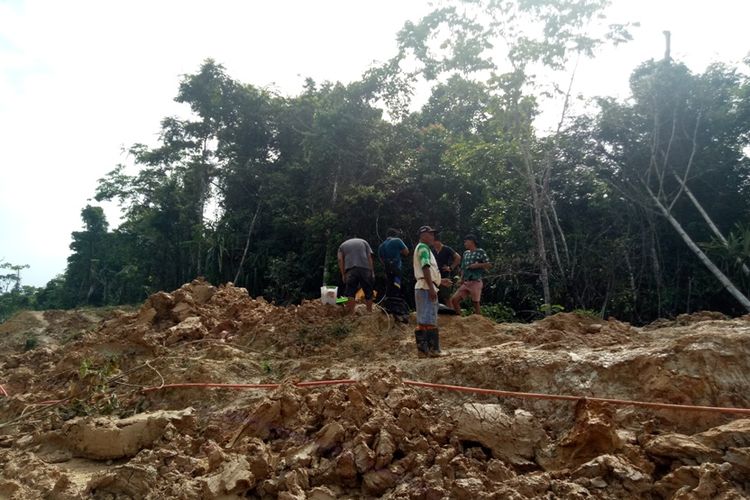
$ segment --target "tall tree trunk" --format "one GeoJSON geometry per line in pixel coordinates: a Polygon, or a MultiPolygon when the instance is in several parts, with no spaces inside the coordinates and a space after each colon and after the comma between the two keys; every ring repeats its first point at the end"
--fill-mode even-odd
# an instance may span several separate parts
{"type": "MultiPolygon", "coordinates": [[[[330,268],[331,252],[331,231],[329,227],[326,231],[326,245],[323,266],[323,285],[330,284],[331,278],[329,268],[330,268]]],[[[331,201],[331,208],[334,207],[337,199],[339,178],[341,173],[341,162],[339,160],[333,185],[331,201]]]]}
{"type": "MultiPolygon", "coordinates": [[[[729,247],[728,242],[721,232],[689,188],[685,180],[681,178],[675,173],[673,173],[676,180],[681,184],[681,188],[685,193],[693,204],[713,233],[727,249],[729,247]]],[[[744,275],[746,276],[750,276],[750,269],[747,265],[743,263],[741,259],[737,257],[736,262],[740,265],[744,275]]]]}
{"type": "Polygon", "coordinates": [[[741,293],[728,278],[693,241],[678,222],[649,188],[648,191],[650,197],[662,214],[669,222],[688,246],[699,259],[712,273],[722,284],[725,288],[746,310],[750,312],[750,300],[741,293]]]}
{"type": "Polygon", "coordinates": [[[566,276],[565,271],[563,267],[558,248],[556,239],[554,236],[554,229],[551,222],[548,212],[544,211],[543,213],[545,221],[550,232],[553,235],[550,241],[552,245],[553,255],[555,257],[555,261],[563,279],[563,281],[566,276]]]}
{"type": "Polygon", "coordinates": [[[259,213],[261,208],[261,201],[260,196],[262,189],[261,187],[258,192],[258,197],[259,197],[256,209],[247,233],[246,242],[244,247],[242,256],[237,270],[234,279],[235,286],[238,282],[249,247],[253,230],[259,213]]]}
{"type": "Polygon", "coordinates": [[[544,311],[545,315],[549,315],[551,308],[551,296],[549,284],[549,275],[548,266],[541,214],[543,209],[541,197],[537,189],[536,181],[528,152],[524,150],[524,161],[532,199],[532,223],[537,249],[537,255],[540,272],[540,279],[542,283],[544,300],[545,304],[544,311]]]}

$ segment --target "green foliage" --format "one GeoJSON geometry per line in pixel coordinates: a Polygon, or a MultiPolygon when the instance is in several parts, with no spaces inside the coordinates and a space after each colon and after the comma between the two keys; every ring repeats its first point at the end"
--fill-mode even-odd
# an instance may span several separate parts
{"type": "Polygon", "coordinates": [[[21,271],[30,267],[27,265],[14,265],[8,262],[4,262],[0,261],[0,270],[7,270],[12,271],[6,274],[0,274],[0,323],[3,323],[15,313],[24,309],[34,309],[37,303],[36,296],[38,292],[37,288],[22,285],[21,271]]]}
{"type": "Polygon", "coordinates": [[[598,312],[590,309],[573,309],[571,313],[579,316],[591,319],[601,319],[601,318],[598,312]]]}
{"type": "Polygon", "coordinates": [[[543,304],[539,307],[539,311],[546,315],[550,315],[559,313],[564,311],[565,307],[561,305],[557,304],[543,304]]]}
{"type": "Polygon", "coordinates": [[[499,323],[518,321],[517,320],[515,312],[512,308],[500,303],[488,304],[481,305],[481,309],[482,315],[499,323]]]}
{"type": "Polygon", "coordinates": [[[726,238],[726,243],[719,240],[715,237],[709,242],[702,246],[709,251],[725,260],[727,264],[733,267],[738,268],[750,261],[750,225],[738,223],[732,229],[726,238]]]}
{"type": "MultiPolygon", "coordinates": [[[[738,312],[663,220],[655,217],[643,186],[675,201],[670,209],[699,242],[713,238],[671,173],[686,174],[692,191],[725,232],[748,218],[750,165],[745,153],[750,137],[750,84],[745,74],[718,64],[697,75],[676,61],[646,62],[632,73],[630,100],[598,99],[599,112],[561,121],[559,133],[542,137],[533,126],[539,107],[547,99],[567,100],[562,90],[545,85],[533,75],[560,73],[575,56],[591,56],[601,45],[629,40],[628,26],[604,20],[605,0],[448,0],[422,19],[406,23],[398,35],[399,54],[352,83],[307,81],[296,95],[282,96],[230,78],[222,66],[209,59],[181,80],[176,98],[191,114],[163,119],[158,145],[133,144],[128,150],[134,165],[119,165],[99,181],[95,199],[119,201],[123,209],[123,224],[110,230],[101,208],[89,204],[81,211],[83,230],[73,232],[67,271],[38,291],[21,286],[20,269],[5,263],[0,279],[0,321],[19,308],[139,303],[153,290],[172,290],[201,274],[214,283],[233,282],[282,305],[317,296],[321,283],[337,284],[336,250],[345,237],[362,236],[376,248],[388,227],[403,228],[408,247],[416,243],[415,229],[426,223],[442,228],[444,242],[460,252],[464,233],[477,232],[494,266],[482,299],[486,316],[499,320],[528,319],[564,310],[591,310],[637,322],[700,308],[738,312]],[[551,297],[543,298],[535,216],[540,215],[551,297]],[[418,78],[432,83],[430,97],[421,109],[408,111],[418,78]],[[539,193],[541,208],[529,199],[539,193]]],[[[727,243],[706,245],[744,290],[750,287],[736,260],[747,261],[748,231],[735,229],[727,243]]],[[[328,332],[308,328],[296,333],[302,346],[344,338],[349,332],[345,323],[328,332]]],[[[405,285],[412,279],[406,266],[405,285]]]]}
{"type": "Polygon", "coordinates": [[[80,386],[86,394],[85,398],[75,400],[71,406],[63,411],[63,418],[71,418],[77,416],[102,415],[108,415],[117,413],[121,407],[118,397],[109,389],[108,382],[119,369],[119,360],[115,357],[108,357],[98,362],[89,358],[84,358],[81,362],[78,369],[78,377],[80,386]]]}
{"type": "Polygon", "coordinates": [[[352,331],[353,327],[351,322],[345,321],[338,321],[328,326],[328,331],[331,337],[335,339],[341,339],[346,337],[350,335],[352,331]]]}
{"type": "Polygon", "coordinates": [[[115,357],[108,357],[99,364],[89,358],[84,358],[79,365],[78,374],[80,380],[92,380],[97,383],[102,383],[118,370],[118,359],[115,357]]]}
{"type": "Polygon", "coordinates": [[[36,337],[32,336],[28,337],[25,341],[23,350],[26,352],[32,350],[37,347],[38,343],[38,339],[36,337]]]}

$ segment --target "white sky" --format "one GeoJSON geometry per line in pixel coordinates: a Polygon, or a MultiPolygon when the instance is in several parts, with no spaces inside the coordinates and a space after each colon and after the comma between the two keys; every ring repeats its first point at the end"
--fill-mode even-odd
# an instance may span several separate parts
{"type": "MultiPolygon", "coordinates": [[[[181,75],[197,71],[202,61],[209,57],[224,65],[230,76],[245,83],[272,87],[284,94],[298,93],[304,79],[353,81],[376,60],[385,61],[395,53],[395,34],[407,19],[416,20],[430,9],[426,0],[369,0],[159,1],[0,0],[0,261],[32,266],[22,274],[24,284],[41,286],[65,268],[71,232],[81,229],[80,211],[93,195],[97,180],[125,159],[120,150],[136,142],[155,143],[161,118],[184,112],[174,101],[181,75]]],[[[750,0],[614,0],[610,19],[640,21],[642,26],[634,31],[635,41],[580,64],[575,91],[590,95],[627,96],[627,80],[632,69],[645,59],[662,57],[664,51],[663,30],[672,30],[672,56],[700,72],[712,60],[738,64],[750,49],[745,27],[750,16],[750,0]]],[[[116,213],[108,209],[109,222],[115,222],[116,213]]]]}

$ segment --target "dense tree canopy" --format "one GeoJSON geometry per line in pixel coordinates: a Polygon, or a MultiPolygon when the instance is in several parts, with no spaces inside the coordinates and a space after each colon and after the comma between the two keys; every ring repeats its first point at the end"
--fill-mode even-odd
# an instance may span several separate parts
{"type": "Polygon", "coordinates": [[[494,263],[484,300],[510,309],[517,319],[528,319],[554,309],[583,309],[638,322],[700,309],[744,313],[742,302],[718,276],[724,276],[741,297],[748,295],[749,202],[750,80],[738,69],[716,64],[698,74],[670,59],[645,62],[631,73],[631,98],[621,101],[601,96],[596,112],[572,116],[567,108],[570,91],[551,92],[565,110],[556,131],[543,135],[533,127],[541,96],[548,90],[531,69],[564,70],[572,57],[591,56],[600,44],[628,40],[626,26],[599,23],[604,1],[455,0],[416,23],[407,23],[398,36],[399,55],[350,84],[307,81],[297,96],[282,96],[233,79],[221,65],[209,59],[181,82],[175,99],[190,108],[190,118],[165,117],[157,146],[137,144],[130,148],[137,172],[120,165],[99,182],[96,200],[117,200],[125,211],[123,224],[111,231],[100,208],[87,205],[82,211],[83,231],[74,231],[67,271],[38,293],[39,304],[65,306],[140,302],[150,291],[175,288],[200,274],[217,283],[229,281],[284,304],[315,295],[322,282],[336,282],[335,252],[342,239],[355,235],[379,245],[389,227],[403,228],[407,245],[416,242],[415,229],[425,222],[443,229],[443,241],[460,251],[464,232],[477,232],[494,263]],[[433,81],[430,96],[421,108],[406,112],[415,80],[433,81]],[[490,59],[500,46],[505,39],[505,60],[490,59]],[[417,70],[403,70],[408,59],[421,62],[417,70]],[[518,26],[540,26],[524,34],[518,26]]]}

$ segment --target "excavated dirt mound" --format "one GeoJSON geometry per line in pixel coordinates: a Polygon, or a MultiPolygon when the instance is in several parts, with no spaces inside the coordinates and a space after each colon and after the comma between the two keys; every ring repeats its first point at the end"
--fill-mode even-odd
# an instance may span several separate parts
{"type": "Polygon", "coordinates": [[[341,308],[314,301],[280,308],[231,285],[217,287],[196,280],[173,292],[153,294],[136,312],[108,311],[100,321],[92,311],[22,313],[0,327],[0,381],[8,395],[0,394],[0,498],[310,498],[743,498],[750,495],[750,416],[609,405],[585,398],[600,397],[707,406],[750,407],[750,321],[744,318],[731,320],[706,313],[640,329],[617,321],[564,313],[530,324],[497,324],[481,316],[440,317],[441,345],[451,356],[439,358],[417,358],[412,327],[398,324],[382,311],[345,317],[341,308]],[[411,380],[512,391],[572,395],[573,401],[509,398],[421,388],[403,382],[411,380]],[[179,383],[281,384],[265,390],[162,386],[179,383]],[[298,381],[346,379],[347,383],[300,388],[298,381]],[[30,346],[22,339],[32,334],[45,340],[30,346]]]}

